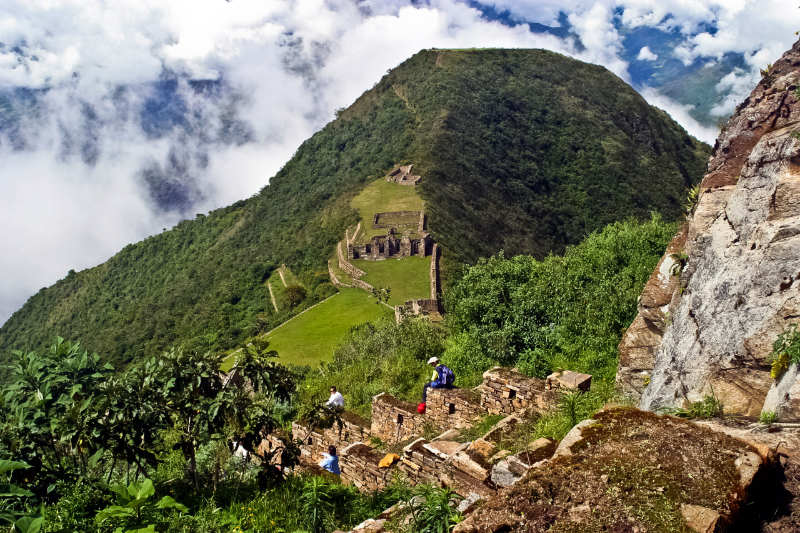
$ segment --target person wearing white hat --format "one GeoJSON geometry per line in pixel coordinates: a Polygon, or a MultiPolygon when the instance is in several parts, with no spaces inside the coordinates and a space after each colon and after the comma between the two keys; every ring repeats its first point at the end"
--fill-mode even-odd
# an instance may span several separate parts
{"type": "Polygon", "coordinates": [[[435,368],[430,382],[424,385],[422,395],[422,404],[426,403],[427,392],[429,388],[453,388],[455,376],[452,370],[444,364],[440,364],[439,357],[430,357],[427,363],[435,368]]]}

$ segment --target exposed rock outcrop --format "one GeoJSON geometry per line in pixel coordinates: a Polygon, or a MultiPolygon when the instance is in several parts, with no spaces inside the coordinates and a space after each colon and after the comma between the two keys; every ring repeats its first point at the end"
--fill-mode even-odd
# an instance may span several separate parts
{"type": "Polygon", "coordinates": [[[766,462],[754,447],[740,440],[671,416],[662,416],[629,408],[616,407],[595,414],[595,419],[575,428],[568,454],[557,455],[536,468],[531,468],[521,481],[487,499],[455,529],[456,533],[566,531],[716,531],[737,520],[741,526],[740,513],[750,497],[749,487],[759,477],[766,462]]]}
{"type": "MultiPolygon", "coordinates": [[[[648,282],[639,304],[639,313],[621,341],[618,383],[630,395],[641,398],[641,406],[647,409],[686,404],[712,394],[722,402],[726,412],[759,416],[773,382],[769,374],[769,357],[774,339],[791,323],[800,321],[800,136],[800,99],[796,90],[800,82],[800,42],[771,67],[754,91],[738,108],[717,141],[692,217],[676,236],[648,282]]],[[[792,380],[771,396],[771,410],[785,411],[781,417],[799,418],[799,389],[792,380]]]]}

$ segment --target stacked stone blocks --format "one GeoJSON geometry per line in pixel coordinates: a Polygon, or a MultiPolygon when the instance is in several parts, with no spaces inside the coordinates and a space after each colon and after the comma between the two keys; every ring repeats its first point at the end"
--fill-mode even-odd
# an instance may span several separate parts
{"type": "Polygon", "coordinates": [[[386,181],[397,183],[401,185],[412,186],[416,186],[421,179],[421,175],[412,175],[411,172],[413,164],[400,166],[395,169],[386,176],[386,181]]]}
{"type": "Polygon", "coordinates": [[[429,420],[435,427],[444,429],[453,428],[459,429],[471,427],[477,420],[487,413],[481,405],[480,395],[470,389],[429,389],[427,394],[425,418],[429,420]]]}
{"type": "Polygon", "coordinates": [[[518,414],[512,414],[496,425],[484,436],[471,442],[462,443],[454,441],[460,433],[456,430],[470,427],[485,414],[544,410],[556,405],[562,390],[587,390],[592,376],[567,371],[552,374],[545,380],[530,378],[510,369],[496,367],[484,373],[484,383],[475,389],[429,389],[426,413],[418,413],[415,405],[382,392],[373,398],[371,423],[348,411],[342,413],[343,425],[321,430],[313,430],[299,423],[293,424],[293,437],[301,440],[301,460],[304,464],[315,465],[330,444],[338,447],[343,480],[363,490],[375,491],[386,487],[395,475],[400,475],[413,484],[430,483],[449,487],[463,496],[472,493],[487,495],[499,486],[512,483],[551,452],[552,442],[536,442],[515,456],[500,448],[500,442],[522,420],[518,414]],[[384,468],[377,466],[385,454],[366,444],[375,437],[389,445],[411,441],[403,449],[399,460],[384,468]],[[432,427],[449,429],[431,442],[419,437],[432,427]]]}
{"type": "Polygon", "coordinates": [[[372,408],[371,434],[385,443],[390,444],[406,441],[423,433],[426,420],[425,415],[418,413],[415,405],[400,400],[386,393],[382,393],[373,397],[372,408]]]}

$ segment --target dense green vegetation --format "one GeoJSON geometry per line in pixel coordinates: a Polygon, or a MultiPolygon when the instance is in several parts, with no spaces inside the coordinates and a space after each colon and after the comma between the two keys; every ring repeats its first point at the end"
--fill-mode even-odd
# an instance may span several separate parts
{"type": "Polygon", "coordinates": [[[643,223],[631,220],[612,224],[588,237],[584,242],[568,249],[563,256],[551,255],[541,261],[526,255],[507,258],[502,254],[481,261],[466,270],[445,295],[446,318],[451,334],[444,357],[466,384],[477,384],[482,371],[495,364],[518,367],[531,375],[544,377],[554,369],[563,368],[590,373],[600,380],[612,380],[616,373],[618,344],[623,333],[635,316],[637,299],[676,228],[655,216],[649,221],[643,223]]]}
{"type": "Polygon", "coordinates": [[[334,353],[333,360],[308,373],[299,390],[299,401],[303,404],[310,404],[327,398],[329,386],[334,385],[345,395],[347,409],[370,418],[372,397],[381,392],[387,392],[402,399],[418,401],[424,383],[430,379],[431,369],[426,364],[428,357],[441,355],[445,348],[445,332],[425,320],[413,319],[396,324],[392,317],[377,322],[364,324],[352,329],[334,353]]]}
{"type": "Polygon", "coordinates": [[[652,108],[624,82],[604,69],[542,50],[490,50],[446,51],[428,50],[418,53],[388,74],[333,121],[299,147],[296,153],[259,194],[127,247],[101,266],[75,273],[36,294],[0,328],[0,352],[6,358],[10,348],[43,348],[54,333],[78,339],[117,363],[128,363],[180,343],[200,350],[232,348],[253,335],[271,329],[295,313],[333,293],[325,266],[334,244],[359,215],[349,203],[359,191],[399,163],[412,162],[424,179],[417,190],[428,206],[430,232],[445,248],[445,260],[472,260],[504,249],[507,254],[530,253],[540,257],[579,241],[588,233],[624,216],[645,216],[654,209],[669,219],[678,218],[684,190],[700,178],[708,152],[662,112],[652,108]],[[297,273],[308,294],[302,303],[289,310],[273,313],[265,283],[277,266],[284,263],[297,273]]]}
{"type": "MultiPolygon", "coordinates": [[[[269,462],[278,455],[286,466],[294,465],[297,457],[296,443],[282,436],[283,446],[266,452],[257,448],[264,436],[282,429],[294,415],[291,401],[297,376],[274,362],[274,355],[263,342],[249,345],[237,358],[238,378],[226,383],[217,371],[220,356],[172,350],[120,372],[76,344],[59,340],[44,354],[16,352],[9,382],[0,392],[0,476],[5,477],[0,502],[0,523],[14,524],[17,532],[127,531],[152,532],[306,531],[316,533],[351,527],[402,499],[409,499],[413,492],[400,484],[371,495],[361,495],[355,488],[342,486],[335,476],[286,476],[269,462]],[[231,452],[233,439],[260,460],[246,462],[231,452]]],[[[317,423],[332,422],[329,411],[313,405],[305,414],[317,423]]]]}

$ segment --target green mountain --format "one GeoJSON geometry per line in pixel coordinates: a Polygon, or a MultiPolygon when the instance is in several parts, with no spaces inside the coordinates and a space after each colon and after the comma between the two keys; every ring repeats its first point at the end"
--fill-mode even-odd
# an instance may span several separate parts
{"type": "Polygon", "coordinates": [[[542,50],[425,50],[395,68],[333,121],[299,147],[295,155],[258,194],[127,247],[100,266],[68,275],[54,285],[38,292],[0,328],[0,352],[44,346],[55,335],[81,340],[87,347],[122,363],[177,343],[222,350],[284,321],[288,316],[334,292],[327,278],[326,261],[347,226],[359,218],[349,201],[367,184],[400,163],[414,162],[414,171],[424,177],[418,189],[427,206],[429,230],[444,248],[447,261],[471,261],[504,248],[506,255],[529,253],[540,257],[581,240],[587,233],[628,216],[645,218],[654,210],[668,219],[678,219],[686,189],[701,178],[709,151],[661,111],[650,106],[632,88],[603,68],[542,50]],[[307,293],[305,301],[290,311],[275,311],[264,283],[282,263],[295,272],[307,293]]]}

